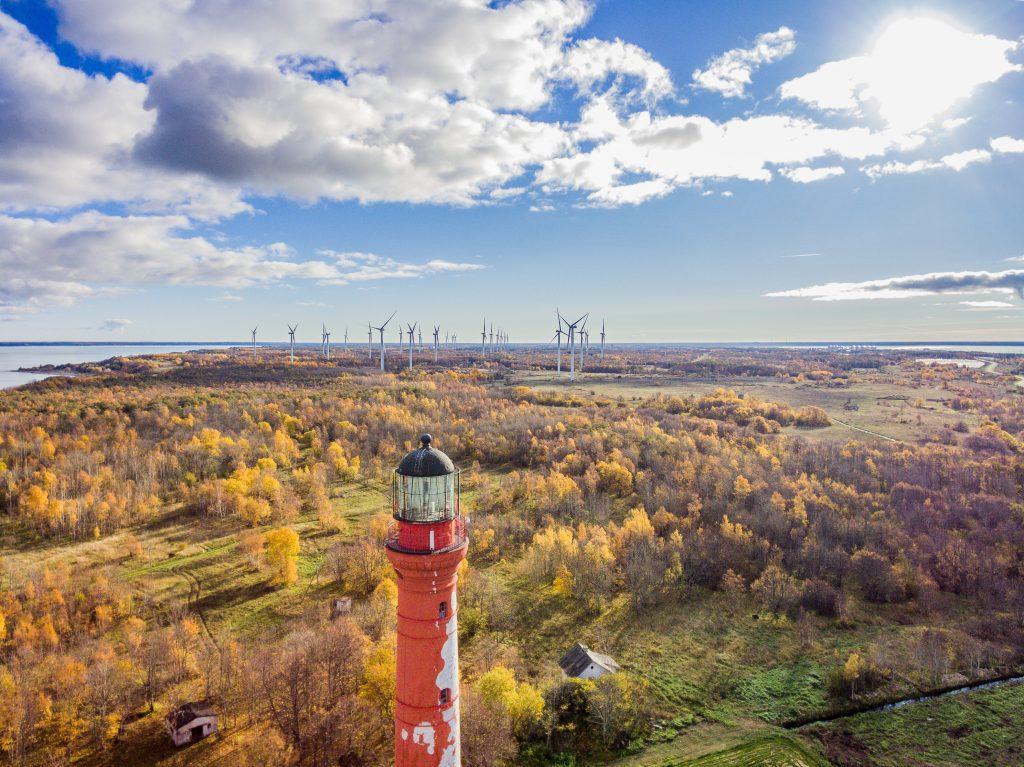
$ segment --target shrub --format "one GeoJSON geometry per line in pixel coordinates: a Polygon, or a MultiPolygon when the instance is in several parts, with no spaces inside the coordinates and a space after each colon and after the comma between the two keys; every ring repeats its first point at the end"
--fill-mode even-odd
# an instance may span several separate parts
{"type": "Polygon", "coordinates": [[[840,592],[823,580],[814,579],[805,582],[800,599],[800,604],[806,609],[827,617],[834,617],[839,614],[841,603],[840,592]]]}

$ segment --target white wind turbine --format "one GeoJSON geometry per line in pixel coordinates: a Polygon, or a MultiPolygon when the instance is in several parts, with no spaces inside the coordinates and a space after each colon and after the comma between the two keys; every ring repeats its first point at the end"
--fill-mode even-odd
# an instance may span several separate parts
{"type": "Polygon", "coordinates": [[[439,334],[440,326],[435,325],[433,330],[434,348],[434,362],[436,365],[438,360],[439,338],[439,334]]]}
{"type": "Polygon", "coordinates": [[[408,352],[409,356],[408,367],[411,371],[413,367],[413,351],[416,340],[415,334],[417,323],[407,324],[408,330],[408,352]]]}
{"type": "Polygon", "coordinates": [[[587,350],[589,346],[589,333],[586,329],[586,322],[585,320],[579,331],[580,342],[580,348],[581,356],[580,367],[581,373],[585,366],[587,350]]]}
{"type": "Polygon", "coordinates": [[[327,330],[325,324],[322,327],[322,349],[325,359],[330,360],[331,358],[331,354],[330,339],[331,333],[327,330]]]}
{"type": "Polygon", "coordinates": [[[600,337],[600,356],[602,360],[604,359],[605,347],[605,339],[606,335],[605,330],[605,321],[606,320],[602,319],[602,323],[600,337]]]}
{"type": "Polygon", "coordinates": [[[348,329],[346,325],[344,333],[344,348],[347,353],[349,346],[349,338],[348,329]]]}
{"type": "Polygon", "coordinates": [[[258,327],[258,325],[251,330],[252,340],[252,351],[255,356],[256,350],[256,338],[258,327]]]}
{"type": "Polygon", "coordinates": [[[422,327],[420,327],[418,331],[418,345],[421,350],[423,346],[422,327]]]}
{"type": "Polygon", "coordinates": [[[297,325],[293,327],[289,325],[290,349],[290,361],[293,362],[295,361],[295,333],[297,329],[297,325]]]}
{"type": "Polygon", "coordinates": [[[575,339],[576,329],[581,322],[585,322],[590,313],[584,315],[572,323],[565,322],[568,327],[568,345],[570,349],[570,382],[575,381],[575,339]]]}
{"type": "Polygon", "coordinates": [[[384,330],[398,311],[394,311],[389,317],[380,327],[371,326],[372,329],[379,331],[380,337],[380,369],[383,373],[385,369],[385,362],[386,350],[384,338],[384,330]]]}
{"type": "Polygon", "coordinates": [[[373,335],[372,337],[373,329],[369,322],[368,324],[368,360],[372,361],[373,351],[373,335]]]}
{"type": "Polygon", "coordinates": [[[482,333],[482,338],[481,351],[482,355],[486,356],[487,329],[487,324],[485,318],[482,333]]]}
{"type": "Polygon", "coordinates": [[[563,322],[565,322],[556,308],[556,315],[558,323],[556,331],[553,337],[553,340],[557,339],[557,373],[561,373],[561,354],[562,344],[561,344],[563,332],[562,327],[563,322]]]}

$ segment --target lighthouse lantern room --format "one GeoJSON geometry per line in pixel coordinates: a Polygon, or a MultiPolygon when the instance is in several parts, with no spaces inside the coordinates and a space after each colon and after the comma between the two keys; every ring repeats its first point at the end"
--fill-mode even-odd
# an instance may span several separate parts
{"type": "Polygon", "coordinates": [[[398,575],[395,732],[395,767],[460,767],[458,640],[456,587],[458,569],[467,552],[466,526],[461,515],[459,472],[447,455],[431,446],[431,436],[423,434],[420,447],[405,456],[394,473],[392,499],[393,522],[387,537],[387,554],[398,575]]]}

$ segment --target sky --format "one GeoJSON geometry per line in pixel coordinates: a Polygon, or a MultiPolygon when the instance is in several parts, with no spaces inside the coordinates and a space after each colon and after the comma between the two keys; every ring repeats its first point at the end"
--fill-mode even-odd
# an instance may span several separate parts
{"type": "Polygon", "coordinates": [[[555,331],[555,312],[606,321],[608,341],[1024,340],[1024,2],[790,2],[639,0],[192,0],[0,0],[0,340],[243,340],[256,325],[262,341],[286,341],[288,324],[298,324],[298,341],[318,341],[322,325],[357,342],[389,315],[473,340],[485,318],[517,341],[547,341],[555,331]]]}

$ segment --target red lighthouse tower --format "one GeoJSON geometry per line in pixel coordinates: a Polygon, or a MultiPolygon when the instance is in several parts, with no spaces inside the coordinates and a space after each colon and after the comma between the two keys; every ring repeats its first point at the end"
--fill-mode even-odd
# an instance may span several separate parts
{"type": "Polygon", "coordinates": [[[465,525],[460,512],[460,475],[448,456],[432,447],[430,435],[422,435],[420,448],[408,454],[394,473],[392,503],[395,521],[388,535],[387,554],[398,575],[398,605],[395,728],[395,767],[457,767],[461,766],[456,583],[458,567],[468,552],[465,525]]]}

